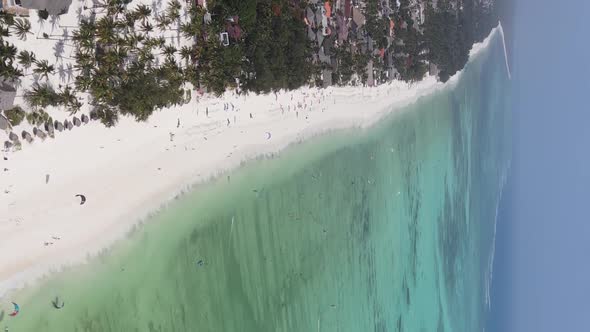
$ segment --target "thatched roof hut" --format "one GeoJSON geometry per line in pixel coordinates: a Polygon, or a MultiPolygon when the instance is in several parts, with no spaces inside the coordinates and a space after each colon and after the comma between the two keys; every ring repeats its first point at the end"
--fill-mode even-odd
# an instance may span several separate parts
{"type": "Polygon", "coordinates": [[[72,0],[21,0],[21,6],[25,8],[41,10],[45,9],[51,15],[61,15],[67,13],[69,8],[72,3],[72,0]]]}
{"type": "Polygon", "coordinates": [[[30,133],[24,130],[23,130],[21,134],[22,138],[25,140],[30,143],[33,141],[33,138],[30,133]]]}
{"type": "Polygon", "coordinates": [[[49,121],[44,124],[44,128],[47,133],[51,135],[54,131],[54,127],[51,122],[50,123],[49,121]]]}
{"type": "Polygon", "coordinates": [[[41,130],[38,130],[36,136],[42,139],[43,140],[45,140],[47,138],[47,134],[41,130]]]}
{"type": "Polygon", "coordinates": [[[58,122],[57,119],[54,123],[54,128],[60,132],[62,132],[64,129],[63,124],[60,122],[58,122]]]}

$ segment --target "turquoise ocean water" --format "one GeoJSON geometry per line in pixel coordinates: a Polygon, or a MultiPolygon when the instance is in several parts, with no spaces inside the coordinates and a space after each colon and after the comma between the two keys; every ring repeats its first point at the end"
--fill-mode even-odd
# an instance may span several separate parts
{"type": "Polygon", "coordinates": [[[11,295],[22,308],[18,317],[4,317],[0,325],[14,331],[355,331],[437,331],[481,331],[487,314],[486,290],[493,247],[495,215],[503,178],[510,164],[510,124],[508,83],[501,40],[497,35],[487,49],[469,63],[457,85],[419,100],[404,113],[384,120],[370,130],[349,130],[326,135],[292,147],[272,159],[252,161],[226,178],[204,185],[177,200],[134,231],[126,239],[83,266],[50,277],[42,283],[11,295]],[[51,302],[57,294],[66,304],[62,310],[53,309],[51,302]]]}

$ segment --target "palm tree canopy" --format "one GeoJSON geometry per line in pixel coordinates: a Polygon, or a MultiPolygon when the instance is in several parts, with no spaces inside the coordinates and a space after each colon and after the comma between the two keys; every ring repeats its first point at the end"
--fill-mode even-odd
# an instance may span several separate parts
{"type": "Polygon", "coordinates": [[[152,11],[149,7],[143,4],[141,4],[137,6],[135,10],[135,14],[138,19],[144,21],[151,15],[152,11]]]}
{"type": "Polygon", "coordinates": [[[181,3],[177,0],[171,0],[173,1],[169,2],[168,6],[166,9],[166,16],[172,21],[177,20],[180,16],[181,3]]]}
{"type": "Polygon", "coordinates": [[[180,51],[181,58],[186,61],[188,62],[191,59],[193,52],[192,48],[188,46],[183,46],[180,51]]]}
{"type": "Polygon", "coordinates": [[[32,34],[30,30],[31,30],[31,26],[30,22],[26,19],[16,18],[18,19],[15,19],[13,27],[15,31],[16,36],[23,41],[27,39],[27,34],[32,34]]]}
{"type": "Polygon", "coordinates": [[[52,74],[55,70],[53,65],[49,65],[48,61],[46,60],[40,60],[42,61],[37,61],[35,62],[36,68],[32,69],[34,73],[39,74],[47,79],[49,74],[52,74]]]}
{"type": "Polygon", "coordinates": [[[153,27],[151,23],[147,21],[145,21],[141,23],[141,28],[140,28],[142,32],[146,33],[146,34],[153,31],[153,27]]]}
{"type": "Polygon", "coordinates": [[[174,54],[176,53],[177,49],[172,45],[165,45],[163,49],[163,54],[170,57],[175,55],[174,54]]]}
{"type": "Polygon", "coordinates": [[[14,45],[9,43],[6,41],[1,41],[0,39],[0,62],[4,63],[5,64],[12,64],[17,54],[17,49],[14,45]]]}
{"type": "Polygon", "coordinates": [[[21,50],[18,55],[17,58],[18,62],[24,67],[26,68],[30,68],[31,66],[36,60],[34,53],[25,50],[21,50]]]}

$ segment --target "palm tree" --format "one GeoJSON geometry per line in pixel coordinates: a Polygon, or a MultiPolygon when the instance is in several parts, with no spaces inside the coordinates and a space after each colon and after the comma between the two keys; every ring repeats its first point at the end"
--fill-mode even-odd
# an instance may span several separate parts
{"type": "Polygon", "coordinates": [[[38,107],[57,106],[59,102],[59,98],[58,94],[54,91],[52,87],[47,84],[39,84],[35,83],[32,87],[32,90],[26,90],[24,94],[24,99],[30,106],[34,107],[38,107]]]}
{"type": "Polygon", "coordinates": [[[125,28],[133,29],[137,18],[136,14],[133,12],[126,12],[124,18],[123,25],[124,23],[125,28]]]}
{"type": "Polygon", "coordinates": [[[10,35],[10,31],[8,26],[3,26],[5,25],[0,24],[0,36],[9,37],[10,35]]]}
{"type": "Polygon", "coordinates": [[[174,56],[177,51],[177,50],[174,46],[170,45],[165,45],[167,46],[164,46],[162,54],[164,54],[165,55],[167,59],[174,59],[174,56]]]}
{"type": "Polygon", "coordinates": [[[199,32],[200,28],[198,24],[197,24],[193,21],[186,23],[181,23],[180,26],[180,30],[183,36],[187,39],[191,39],[197,36],[199,32]]]}
{"type": "Polygon", "coordinates": [[[116,27],[116,23],[112,16],[105,16],[97,21],[96,26],[96,35],[99,42],[106,44],[111,44],[116,40],[114,31],[116,27]]]}
{"type": "Polygon", "coordinates": [[[143,33],[147,34],[153,31],[153,27],[151,23],[148,21],[142,21],[140,29],[143,33]]]}
{"type": "Polygon", "coordinates": [[[30,22],[26,19],[16,18],[18,19],[15,19],[13,27],[15,31],[16,36],[20,39],[24,41],[27,39],[27,34],[32,34],[31,30],[31,26],[30,22]]]}
{"type": "Polygon", "coordinates": [[[6,80],[11,81],[17,80],[18,78],[23,76],[23,72],[19,69],[11,65],[7,66],[4,62],[0,62],[0,77],[6,80]]]}
{"type": "Polygon", "coordinates": [[[168,27],[172,22],[172,20],[166,15],[158,15],[160,16],[156,16],[156,20],[157,26],[161,31],[168,29],[168,27]]]}
{"type": "Polygon", "coordinates": [[[133,50],[133,49],[137,49],[137,45],[144,42],[145,38],[145,36],[138,34],[134,32],[125,36],[121,44],[133,50]]]}
{"type": "Polygon", "coordinates": [[[14,15],[12,14],[2,13],[2,15],[0,15],[0,23],[1,23],[8,26],[12,26],[14,23],[14,15]]]}
{"type": "Polygon", "coordinates": [[[152,11],[148,6],[141,4],[135,9],[135,15],[137,19],[142,21],[142,23],[145,23],[147,19],[151,15],[152,11]]]}
{"type": "Polygon", "coordinates": [[[184,60],[185,60],[187,66],[188,66],[193,54],[193,50],[191,47],[187,46],[183,46],[180,51],[181,58],[184,60]]]}
{"type": "Polygon", "coordinates": [[[49,65],[48,61],[46,60],[40,60],[42,61],[37,61],[35,62],[36,68],[33,69],[33,73],[39,74],[41,77],[45,77],[45,79],[48,79],[48,74],[53,74],[54,70],[55,70],[53,65],[49,65]]]}
{"type": "Polygon", "coordinates": [[[171,0],[173,1],[169,2],[168,6],[166,9],[166,15],[171,21],[175,21],[179,19],[180,17],[180,13],[181,5],[179,1],[177,0],[171,0]]]}
{"type": "Polygon", "coordinates": [[[21,51],[20,51],[17,57],[18,62],[26,69],[30,68],[32,64],[36,61],[36,58],[33,52],[23,50],[21,51]]]}
{"type": "Polygon", "coordinates": [[[0,40],[0,61],[4,64],[9,65],[11,66],[17,54],[17,49],[14,45],[9,43],[5,41],[0,40]]]}
{"type": "Polygon", "coordinates": [[[92,21],[81,20],[79,25],[79,29],[73,32],[72,40],[77,43],[80,48],[88,50],[93,50],[95,47],[95,40],[96,26],[92,21]]]}
{"type": "Polygon", "coordinates": [[[60,93],[58,95],[59,99],[59,103],[63,105],[67,108],[71,115],[75,114],[81,107],[82,105],[77,98],[70,87],[66,86],[64,90],[60,93]]]}
{"type": "Polygon", "coordinates": [[[139,62],[150,67],[153,62],[155,58],[152,51],[152,47],[148,45],[144,45],[144,47],[143,48],[139,50],[139,62]]]}

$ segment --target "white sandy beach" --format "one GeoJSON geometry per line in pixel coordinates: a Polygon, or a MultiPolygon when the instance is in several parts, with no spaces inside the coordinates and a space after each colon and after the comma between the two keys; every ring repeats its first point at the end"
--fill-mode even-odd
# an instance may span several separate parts
{"type": "MultiPolygon", "coordinates": [[[[245,160],[264,154],[277,152],[291,144],[334,129],[369,126],[384,116],[445,85],[428,78],[412,86],[398,81],[372,88],[349,87],[321,89],[300,89],[296,91],[257,96],[238,96],[231,91],[220,98],[197,98],[196,93],[189,104],[157,112],[146,122],[140,124],[129,118],[121,118],[116,128],[106,128],[97,121],[70,131],[56,132],[56,139],[36,140],[31,144],[24,142],[21,151],[0,152],[1,169],[9,169],[0,173],[0,295],[11,289],[19,287],[51,270],[59,270],[60,266],[83,262],[90,256],[121,238],[140,220],[191,185],[237,167],[245,160]],[[88,201],[82,206],[75,194],[84,194],[88,201]],[[224,102],[231,106],[224,110],[224,102]]],[[[18,47],[35,51],[40,59],[56,60],[51,52],[40,52],[52,41],[35,40],[33,35],[28,42],[15,41],[18,47]]],[[[48,110],[55,120],[69,118],[67,113],[59,110],[48,110]]],[[[32,14],[33,32],[37,31],[36,14],[32,14]]],[[[484,42],[473,49],[486,48],[484,42]]],[[[14,129],[18,134],[26,125],[14,129]]],[[[31,83],[24,80],[23,87],[31,83]]],[[[69,19],[64,16],[62,24],[69,19]]]]}

